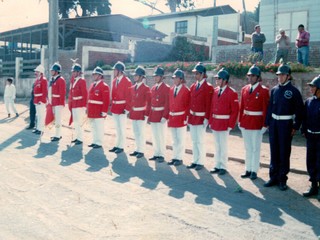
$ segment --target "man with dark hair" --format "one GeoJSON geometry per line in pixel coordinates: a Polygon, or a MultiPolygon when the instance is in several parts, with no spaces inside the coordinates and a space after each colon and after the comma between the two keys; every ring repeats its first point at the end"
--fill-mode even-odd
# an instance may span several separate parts
{"type": "Polygon", "coordinates": [[[303,23],[298,26],[298,32],[296,40],[297,54],[297,60],[298,62],[307,66],[309,65],[308,59],[309,57],[309,47],[310,33],[306,31],[305,31],[303,23]]]}
{"type": "Polygon", "coordinates": [[[263,44],[266,40],[265,34],[261,32],[261,28],[260,25],[256,25],[255,28],[255,32],[252,33],[251,38],[252,41],[251,45],[251,49],[253,53],[257,53],[259,56],[257,57],[257,61],[262,61],[263,57],[263,44]]]}

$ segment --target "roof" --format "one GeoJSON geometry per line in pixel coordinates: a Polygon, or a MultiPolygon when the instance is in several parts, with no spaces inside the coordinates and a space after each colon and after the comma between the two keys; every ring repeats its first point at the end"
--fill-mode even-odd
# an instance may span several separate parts
{"type": "Polygon", "coordinates": [[[148,20],[157,20],[164,19],[181,17],[192,16],[200,16],[204,17],[229,14],[237,13],[238,12],[229,5],[224,5],[222,6],[215,7],[200,9],[198,9],[186,11],[171,13],[162,14],[156,15],[151,15],[138,18],[136,19],[140,21],[146,19],[144,18],[148,18],[148,20]]]}

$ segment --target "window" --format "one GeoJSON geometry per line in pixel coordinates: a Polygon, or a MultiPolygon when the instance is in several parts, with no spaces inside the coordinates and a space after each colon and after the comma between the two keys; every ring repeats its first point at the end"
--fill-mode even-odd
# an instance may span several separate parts
{"type": "Polygon", "coordinates": [[[281,28],[285,30],[287,35],[290,37],[292,43],[296,40],[298,25],[302,24],[304,25],[306,30],[307,30],[307,26],[308,12],[306,11],[298,11],[296,12],[279,13],[277,16],[277,25],[279,29],[276,29],[276,35],[278,34],[278,30],[281,28]]]}
{"type": "Polygon", "coordinates": [[[187,33],[188,23],[187,21],[177,21],[179,22],[175,22],[175,32],[180,34],[184,34],[187,33]]]}

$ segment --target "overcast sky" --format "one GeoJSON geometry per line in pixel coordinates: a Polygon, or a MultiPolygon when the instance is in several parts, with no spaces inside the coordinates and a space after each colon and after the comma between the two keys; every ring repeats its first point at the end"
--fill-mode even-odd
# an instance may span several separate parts
{"type": "MultiPolygon", "coordinates": [[[[0,32],[32,25],[39,23],[43,23],[48,21],[48,0],[0,0],[0,32]]],[[[133,0],[110,0],[112,5],[111,9],[113,14],[123,14],[133,18],[154,14],[160,14],[156,11],[153,11],[149,8],[133,0]]],[[[242,11],[242,0],[216,0],[217,6],[229,4],[233,8],[238,11],[242,11]]],[[[214,0],[196,0],[196,8],[201,8],[212,7],[214,0]]],[[[248,11],[253,11],[260,0],[246,0],[246,7],[248,11]]],[[[169,8],[164,5],[165,0],[149,0],[157,3],[156,7],[159,8],[165,12],[169,12],[169,8]]]]}

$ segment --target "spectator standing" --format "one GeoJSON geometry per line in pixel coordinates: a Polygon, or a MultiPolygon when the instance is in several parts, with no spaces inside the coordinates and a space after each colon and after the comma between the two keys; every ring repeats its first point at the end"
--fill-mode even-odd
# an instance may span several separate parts
{"type": "Polygon", "coordinates": [[[260,25],[256,25],[255,28],[255,32],[252,33],[251,38],[252,43],[251,44],[251,48],[252,52],[258,54],[257,61],[262,61],[263,57],[263,45],[266,40],[265,34],[261,32],[261,28],[260,25]]]}
{"type": "Polygon", "coordinates": [[[6,84],[4,94],[4,100],[6,108],[8,115],[8,119],[11,115],[10,110],[12,110],[15,114],[17,118],[19,115],[15,107],[14,101],[16,97],[16,89],[14,84],[13,83],[13,78],[9,78],[6,80],[6,84]]]}
{"type": "Polygon", "coordinates": [[[280,28],[279,33],[276,37],[275,42],[277,45],[277,49],[275,61],[275,64],[279,63],[279,62],[282,57],[282,63],[287,63],[288,56],[290,45],[290,38],[285,34],[285,30],[281,29],[280,28]]]}
{"type": "Polygon", "coordinates": [[[298,26],[298,32],[296,40],[297,54],[297,60],[299,63],[304,65],[307,66],[309,65],[308,58],[309,60],[309,47],[310,33],[306,31],[305,31],[303,23],[298,26]]]}

